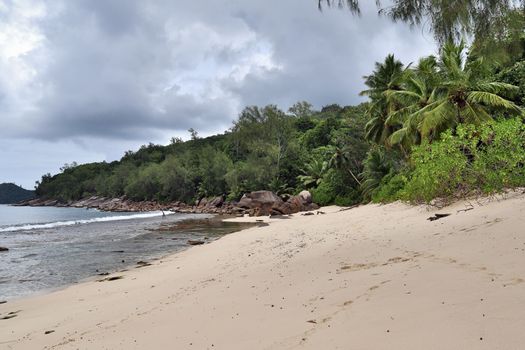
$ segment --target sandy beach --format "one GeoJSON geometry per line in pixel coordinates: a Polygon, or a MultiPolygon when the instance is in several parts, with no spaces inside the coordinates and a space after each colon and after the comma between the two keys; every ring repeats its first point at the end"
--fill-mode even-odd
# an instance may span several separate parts
{"type": "Polygon", "coordinates": [[[44,295],[6,302],[0,308],[0,349],[357,349],[522,349],[525,343],[525,194],[513,194],[508,197],[458,203],[440,210],[397,203],[386,205],[366,205],[343,211],[336,207],[323,208],[324,215],[303,216],[297,213],[288,219],[264,219],[269,225],[233,233],[209,244],[194,247],[156,262],[149,266],[111,275],[112,280],[86,282],[44,295]],[[436,213],[452,214],[436,221],[426,220],[436,213]]]}

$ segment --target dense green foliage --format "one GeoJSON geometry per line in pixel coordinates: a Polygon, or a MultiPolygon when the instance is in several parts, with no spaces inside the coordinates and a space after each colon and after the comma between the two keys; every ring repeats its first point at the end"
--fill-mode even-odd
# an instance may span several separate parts
{"type": "Polygon", "coordinates": [[[377,64],[376,69],[365,81],[370,89],[363,92],[372,99],[367,111],[369,118],[366,137],[378,145],[372,148],[364,162],[362,192],[363,198],[381,202],[400,199],[415,202],[428,202],[437,197],[444,199],[478,193],[493,193],[509,187],[525,186],[523,135],[524,59],[503,68],[474,53],[466,54],[464,44],[447,43],[442,49],[439,57],[427,57],[420,60],[416,66],[406,68],[392,56],[387,57],[384,63],[377,64]]]}
{"type": "Polygon", "coordinates": [[[31,199],[35,197],[34,191],[27,190],[23,188],[12,183],[2,183],[0,186],[0,204],[11,204],[19,202],[24,200],[31,199]]]}
{"type": "Polygon", "coordinates": [[[128,151],[120,161],[110,163],[66,164],[59,175],[44,175],[37,185],[38,196],[60,199],[64,201],[75,200],[93,195],[112,197],[124,196],[136,200],[179,201],[190,203],[200,198],[224,195],[231,200],[237,200],[246,192],[264,189],[272,190],[279,194],[292,194],[304,189],[315,189],[320,201],[327,204],[332,203],[349,204],[361,201],[358,175],[362,170],[362,163],[369,146],[364,137],[365,105],[354,107],[327,106],[320,111],[314,111],[308,103],[302,102],[291,107],[288,114],[280,110],[276,106],[248,107],[242,111],[230,130],[224,134],[199,139],[194,131],[191,140],[184,142],[175,138],[170,145],[164,146],[151,144],[143,146],[136,152],[128,151]]]}
{"type": "Polygon", "coordinates": [[[380,190],[375,195],[374,199],[378,201],[390,201],[398,198],[415,202],[428,202],[436,197],[445,198],[455,198],[477,193],[484,194],[491,194],[506,189],[525,185],[525,126],[520,119],[510,119],[496,122],[490,122],[478,127],[471,125],[460,125],[454,133],[450,130],[444,133],[439,141],[431,144],[425,143],[415,148],[412,154],[412,170],[408,175],[402,174],[387,178],[380,190]]]}
{"type": "MultiPolygon", "coordinates": [[[[420,1],[411,8],[404,6],[415,2],[399,0],[389,10],[392,17],[416,24],[426,17],[430,18],[435,34],[442,39],[456,38],[458,29],[475,35],[469,49],[463,42],[445,41],[437,56],[422,57],[417,63],[405,65],[390,54],[365,79],[366,89],[361,94],[370,100],[358,106],[329,105],[316,112],[308,102],[299,102],[285,112],[272,105],[264,107],[246,107],[226,133],[201,139],[195,130],[190,129],[191,140],[185,142],[174,137],[168,146],[149,144],[134,152],[129,150],[120,161],[79,165],[66,163],[59,175],[44,175],[36,188],[36,195],[70,201],[93,195],[112,197],[124,196],[136,200],[179,201],[190,203],[200,198],[223,195],[230,200],[237,200],[246,192],[267,189],[281,195],[296,193],[304,189],[311,190],[316,203],[347,205],[364,201],[391,201],[400,199],[416,202],[427,202],[437,197],[450,198],[476,193],[492,193],[508,187],[525,186],[523,109],[525,104],[525,12],[508,1],[420,1]]],[[[355,12],[359,12],[358,1],[337,1],[319,0],[319,4],[346,4],[355,12]]]]}

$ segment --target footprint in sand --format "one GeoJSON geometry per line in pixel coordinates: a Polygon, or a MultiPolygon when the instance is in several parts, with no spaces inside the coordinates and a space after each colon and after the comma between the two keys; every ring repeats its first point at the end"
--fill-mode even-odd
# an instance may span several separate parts
{"type": "Polygon", "coordinates": [[[512,279],[511,282],[510,282],[503,284],[503,287],[510,286],[514,286],[522,283],[525,282],[525,280],[521,278],[514,278],[516,279],[512,279]]]}

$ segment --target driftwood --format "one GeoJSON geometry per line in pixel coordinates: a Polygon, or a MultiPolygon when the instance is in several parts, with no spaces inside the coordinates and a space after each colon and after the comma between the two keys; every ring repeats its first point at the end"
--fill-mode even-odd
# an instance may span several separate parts
{"type": "Polygon", "coordinates": [[[469,207],[471,208],[468,208],[457,210],[457,213],[464,212],[466,212],[474,209],[474,207],[469,207]]]}
{"type": "Polygon", "coordinates": [[[360,206],[360,204],[356,204],[348,207],[342,208],[338,211],[342,212],[340,211],[345,211],[353,209],[360,206]]]}
{"type": "Polygon", "coordinates": [[[445,217],[452,215],[450,214],[437,214],[439,213],[435,214],[434,216],[427,218],[427,220],[432,221],[438,220],[445,217]]]}

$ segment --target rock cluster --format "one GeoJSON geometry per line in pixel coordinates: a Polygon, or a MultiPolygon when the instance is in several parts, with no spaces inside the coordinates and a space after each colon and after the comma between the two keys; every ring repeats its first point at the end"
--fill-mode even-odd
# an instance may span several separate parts
{"type": "Polygon", "coordinates": [[[307,191],[302,191],[299,195],[290,197],[286,201],[271,191],[256,191],[244,195],[239,202],[227,202],[223,196],[212,198],[205,198],[198,200],[193,206],[182,202],[161,203],[152,201],[133,201],[124,197],[118,198],[109,198],[94,196],[76,201],[65,202],[61,202],[57,200],[41,199],[34,199],[22,202],[16,205],[23,206],[52,206],[61,207],[94,208],[104,211],[121,212],[140,212],[161,210],[178,212],[183,213],[207,213],[225,215],[243,215],[248,214],[252,216],[283,215],[318,209],[320,207],[313,203],[311,194],[307,191]]]}
{"type": "Polygon", "coordinates": [[[301,192],[299,195],[290,197],[287,201],[285,201],[271,191],[256,191],[244,195],[239,202],[238,206],[249,211],[250,216],[284,215],[305,211],[319,209],[318,205],[312,203],[312,198],[310,192],[306,191],[301,192]]]}

